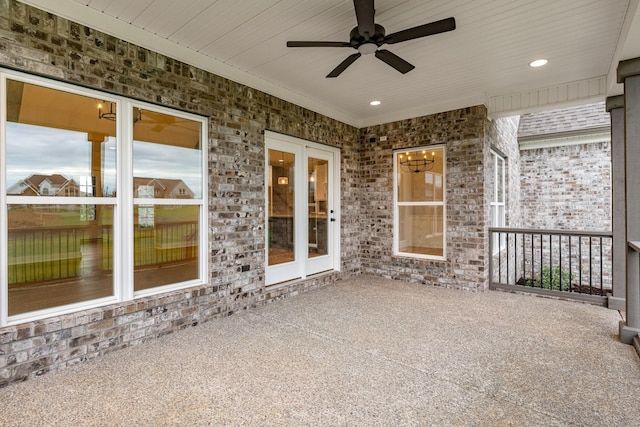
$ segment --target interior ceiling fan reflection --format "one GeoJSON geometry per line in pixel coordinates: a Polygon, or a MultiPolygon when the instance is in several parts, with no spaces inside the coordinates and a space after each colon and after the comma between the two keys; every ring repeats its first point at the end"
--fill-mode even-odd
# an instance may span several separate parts
{"type": "Polygon", "coordinates": [[[372,54],[404,75],[416,67],[413,65],[386,49],[378,49],[385,44],[393,44],[454,30],[456,26],[456,20],[452,17],[418,26],[407,29],[387,35],[383,26],[375,24],[375,15],[374,0],[354,0],[354,7],[358,25],[351,30],[349,42],[319,41],[287,41],[287,47],[346,47],[355,49],[359,51],[349,56],[325,77],[330,78],[337,77],[359,58],[363,55],[372,54]]]}

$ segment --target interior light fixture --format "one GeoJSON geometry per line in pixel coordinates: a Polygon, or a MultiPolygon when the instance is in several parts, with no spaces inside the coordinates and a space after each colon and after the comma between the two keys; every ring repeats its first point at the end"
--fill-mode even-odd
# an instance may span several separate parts
{"type": "Polygon", "coordinates": [[[545,59],[538,59],[529,63],[529,66],[535,68],[543,66],[547,64],[549,60],[545,59]]]}
{"type": "Polygon", "coordinates": [[[108,102],[109,106],[107,111],[103,111],[103,104],[105,101],[101,102],[103,103],[98,103],[98,118],[101,119],[106,119],[111,121],[115,121],[116,119],[116,113],[113,109],[114,102],[108,102]]]}
{"type": "Polygon", "coordinates": [[[435,161],[435,152],[431,152],[431,158],[428,158],[428,156],[425,149],[421,153],[411,152],[407,152],[406,155],[400,154],[399,157],[399,162],[401,166],[405,171],[409,172],[418,173],[428,171],[432,169],[434,165],[435,161]]]}
{"type": "MultiPolygon", "coordinates": [[[[102,101],[97,103],[98,111],[98,119],[104,119],[112,121],[116,121],[116,111],[114,111],[114,102],[106,101],[102,101]],[[108,104],[108,111],[104,110],[104,103],[108,104]]],[[[135,107],[133,109],[133,122],[136,123],[142,119],[142,109],[135,107]]]]}
{"type": "Polygon", "coordinates": [[[374,100],[370,102],[370,105],[375,106],[377,106],[381,104],[381,101],[377,100],[374,100]]]}

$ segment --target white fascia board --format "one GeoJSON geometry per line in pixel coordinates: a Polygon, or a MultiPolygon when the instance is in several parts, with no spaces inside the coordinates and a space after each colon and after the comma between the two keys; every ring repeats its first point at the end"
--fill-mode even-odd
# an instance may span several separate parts
{"type": "Polygon", "coordinates": [[[610,132],[600,132],[589,134],[577,135],[557,136],[544,138],[543,134],[540,139],[519,140],[519,146],[520,150],[528,150],[542,148],[548,148],[566,146],[588,144],[594,143],[609,142],[611,141],[611,133],[610,132]]]}

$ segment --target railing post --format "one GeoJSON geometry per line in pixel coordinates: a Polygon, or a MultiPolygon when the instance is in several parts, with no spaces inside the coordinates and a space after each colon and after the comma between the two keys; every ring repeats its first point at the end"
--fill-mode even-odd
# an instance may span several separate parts
{"type": "Polygon", "coordinates": [[[493,281],[494,280],[493,275],[494,260],[493,245],[494,232],[490,230],[489,231],[489,288],[492,289],[493,281]]]}
{"type": "MultiPolygon", "coordinates": [[[[626,209],[626,238],[628,243],[640,241],[640,222],[637,218],[640,214],[640,170],[637,165],[640,164],[640,58],[622,61],[618,64],[617,79],[619,83],[624,83],[625,139],[625,187],[626,209]]],[[[632,246],[628,246],[626,250],[627,255],[626,296],[626,322],[620,322],[620,340],[625,343],[632,344],[634,338],[640,334],[640,259],[638,251],[632,246]]]]}
{"type": "Polygon", "coordinates": [[[612,230],[613,234],[612,253],[612,295],[608,300],[608,307],[615,310],[625,310],[627,248],[626,229],[625,171],[624,122],[624,95],[606,98],[606,110],[610,113],[611,129],[611,152],[612,196],[612,230]]]}

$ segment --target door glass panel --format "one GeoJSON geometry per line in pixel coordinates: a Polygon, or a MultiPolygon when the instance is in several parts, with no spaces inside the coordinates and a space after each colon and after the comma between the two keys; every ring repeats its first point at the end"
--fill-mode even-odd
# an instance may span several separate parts
{"type": "Polygon", "coordinates": [[[309,226],[308,257],[311,258],[322,255],[328,254],[328,217],[327,213],[328,169],[328,161],[326,160],[308,157],[308,183],[309,187],[308,196],[308,218],[309,226]]]}
{"type": "Polygon", "coordinates": [[[295,210],[294,195],[294,178],[295,154],[269,149],[268,203],[269,226],[268,235],[268,265],[273,265],[295,261],[294,214],[295,210]]]}

